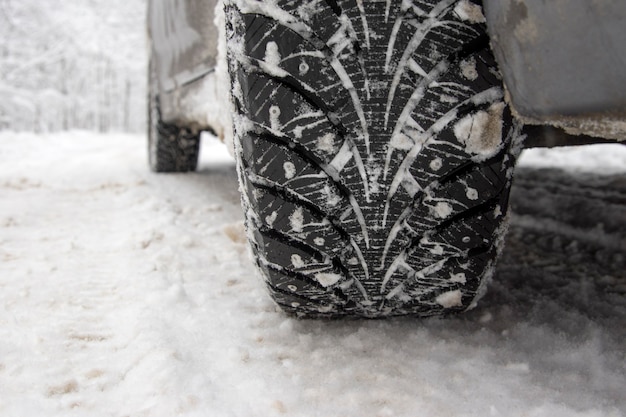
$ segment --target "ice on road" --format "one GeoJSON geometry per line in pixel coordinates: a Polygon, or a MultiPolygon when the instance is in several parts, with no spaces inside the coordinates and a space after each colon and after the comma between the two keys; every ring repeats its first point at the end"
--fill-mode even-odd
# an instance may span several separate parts
{"type": "Polygon", "coordinates": [[[85,132],[39,135],[2,132],[0,136],[0,416],[456,416],[624,416],[626,406],[626,145],[612,145],[551,151],[534,150],[523,156],[512,193],[514,211],[506,247],[488,294],[476,310],[452,319],[415,319],[318,321],[293,319],[276,310],[248,258],[234,166],[222,146],[206,139],[198,173],[157,175],[146,169],[144,137],[136,135],[101,135],[85,132]]]}

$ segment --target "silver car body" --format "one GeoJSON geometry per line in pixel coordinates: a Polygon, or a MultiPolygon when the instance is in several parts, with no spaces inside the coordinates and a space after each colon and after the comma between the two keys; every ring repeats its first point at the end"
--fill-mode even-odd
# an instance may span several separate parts
{"type": "Polygon", "coordinates": [[[153,71],[153,84],[150,88],[156,88],[161,117],[164,122],[204,130],[209,129],[222,136],[225,102],[218,81],[221,73],[225,73],[219,64],[219,32],[215,17],[220,17],[221,5],[220,0],[148,0],[147,23],[150,47],[151,70],[153,71]]]}
{"type": "Polygon", "coordinates": [[[528,123],[557,125],[574,134],[584,134],[619,140],[626,140],[626,95],[623,90],[626,82],[626,0],[561,0],[557,1],[533,0],[484,0],[484,8],[492,45],[507,87],[511,103],[519,118],[528,123]]]}

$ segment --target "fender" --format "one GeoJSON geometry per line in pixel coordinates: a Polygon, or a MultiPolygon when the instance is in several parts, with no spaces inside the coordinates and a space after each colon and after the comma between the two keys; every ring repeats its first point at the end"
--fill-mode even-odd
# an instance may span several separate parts
{"type": "Polygon", "coordinates": [[[148,5],[147,22],[151,59],[156,72],[159,102],[163,120],[167,122],[189,125],[195,124],[202,129],[206,124],[206,117],[193,110],[202,107],[198,105],[196,96],[206,95],[207,87],[204,82],[206,76],[215,70],[217,53],[218,31],[214,23],[214,11],[217,0],[149,0],[148,5]]]}
{"type": "Polygon", "coordinates": [[[537,124],[550,124],[564,129],[570,134],[581,134],[620,140],[626,139],[626,95],[623,90],[626,83],[626,2],[622,0],[605,0],[601,1],[575,0],[546,1],[538,0],[484,0],[484,10],[493,49],[507,88],[510,103],[519,118],[526,123],[537,124]]]}

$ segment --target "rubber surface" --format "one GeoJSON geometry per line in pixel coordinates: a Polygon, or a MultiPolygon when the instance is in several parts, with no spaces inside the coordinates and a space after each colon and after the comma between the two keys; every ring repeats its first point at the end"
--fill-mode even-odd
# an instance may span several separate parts
{"type": "Polygon", "coordinates": [[[502,242],[515,154],[519,151],[519,131],[503,101],[501,82],[488,42],[480,6],[466,1],[365,2],[355,1],[278,1],[274,3],[233,0],[226,2],[229,67],[237,113],[235,117],[235,141],[249,237],[260,270],[276,302],[287,311],[303,316],[339,316],[440,315],[465,310],[481,295],[502,242]]]}
{"type": "Polygon", "coordinates": [[[162,120],[158,102],[158,94],[152,60],[149,64],[148,125],[148,151],[150,168],[156,172],[188,172],[196,169],[199,154],[200,138],[200,132],[182,126],[166,123],[162,120]]]}

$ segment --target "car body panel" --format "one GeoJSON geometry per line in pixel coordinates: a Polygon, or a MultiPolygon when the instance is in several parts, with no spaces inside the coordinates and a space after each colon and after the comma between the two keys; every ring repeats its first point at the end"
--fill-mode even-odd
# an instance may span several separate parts
{"type": "Polygon", "coordinates": [[[209,93],[214,87],[206,84],[213,82],[208,75],[215,71],[218,43],[218,30],[214,22],[215,6],[218,0],[149,0],[148,5],[147,23],[149,37],[151,58],[156,75],[158,96],[162,119],[167,122],[189,125],[197,125],[199,129],[206,127],[206,116],[201,113],[204,106],[197,104],[204,98],[210,97],[209,93]]]}
{"type": "Polygon", "coordinates": [[[507,87],[511,103],[518,115],[526,122],[547,123],[578,129],[578,133],[583,133],[608,137],[614,134],[616,139],[624,138],[626,115],[626,95],[624,91],[626,80],[626,0],[604,0],[600,1],[582,0],[484,0],[484,8],[493,48],[507,87]]]}

